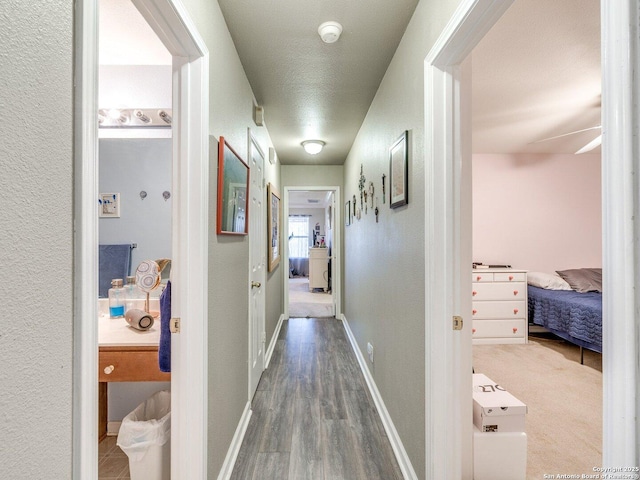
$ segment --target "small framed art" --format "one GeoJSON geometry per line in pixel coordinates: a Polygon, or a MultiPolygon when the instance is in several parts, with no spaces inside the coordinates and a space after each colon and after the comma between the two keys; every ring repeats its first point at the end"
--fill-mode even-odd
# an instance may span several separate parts
{"type": "Polygon", "coordinates": [[[103,217],[120,218],[120,193],[100,193],[98,202],[99,208],[99,217],[103,217]]]}
{"type": "Polygon", "coordinates": [[[395,142],[390,149],[390,208],[396,208],[408,204],[408,131],[405,131],[395,142]]]}

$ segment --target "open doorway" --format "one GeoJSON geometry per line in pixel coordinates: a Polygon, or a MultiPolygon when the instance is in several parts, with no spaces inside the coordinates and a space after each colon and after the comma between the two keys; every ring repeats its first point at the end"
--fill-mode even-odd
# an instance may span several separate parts
{"type": "MultiPolygon", "coordinates": [[[[100,0],[98,107],[99,111],[98,176],[99,199],[106,213],[101,212],[98,222],[99,240],[98,342],[100,369],[99,373],[98,432],[99,443],[98,479],[106,479],[129,475],[129,460],[117,444],[123,419],[151,397],[168,404],[170,394],[158,392],[171,390],[170,373],[159,368],[158,355],[170,355],[167,348],[160,348],[161,326],[159,298],[168,284],[172,253],[172,116],[172,56],[133,4],[127,0],[100,0]],[[129,291],[121,312],[112,313],[107,296],[113,278],[123,282],[125,292],[129,291]],[[136,274],[139,265],[153,265],[153,261],[164,266],[157,282],[147,288],[135,283],[145,277],[136,274]],[[133,316],[144,319],[141,329],[130,328],[126,320],[133,316]],[[107,209],[115,195],[117,199],[116,215],[107,209]],[[140,287],[149,293],[149,303],[140,287]]],[[[121,440],[126,453],[128,443],[123,435],[121,440]]]]}
{"type": "Polygon", "coordinates": [[[340,186],[294,186],[284,187],[283,200],[283,257],[287,270],[284,280],[284,294],[285,318],[296,317],[341,317],[341,274],[342,216],[339,208],[340,202],[340,186]]]}
{"type": "MultiPolygon", "coordinates": [[[[171,95],[173,112],[172,135],[176,142],[172,142],[171,233],[171,317],[179,323],[180,317],[204,319],[207,311],[207,254],[207,187],[201,180],[208,177],[208,117],[203,113],[208,111],[208,51],[183,7],[170,0],[132,0],[135,6],[172,56],[171,70],[173,82],[171,95]],[[202,288],[188,288],[196,284],[202,288]]],[[[74,208],[76,228],[74,257],[75,277],[74,293],[76,300],[74,316],[74,449],[73,462],[74,478],[98,478],[98,365],[98,286],[98,216],[96,210],[96,200],[99,196],[98,185],[98,34],[99,2],[95,0],[80,4],[77,12],[76,33],[78,37],[76,49],[76,114],[74,119],[75,151],[75,184],[76,192],[74,208]]],[[[172,416],[171,443],[181,448],[171,448],[171,474],[173,478],[202,478],[206,477],[207,435],[206,321],[195,321],[179,335],[171,335],[171,402],[172,416]]],[[[101,371],[113,373],[118,366],[109,364],[101,371]]]]}
{"type": "Polygon", "coordinates": [[[336,248],[334,236],[335,224],[334,226],[335,195],[332,190],[291,190],[289,194],[288,211],[286,212],[288,223],[287,237],[285,240],[289,254],[288,277],[288,305],[289,317],[335,317],[335,302],[333,294],[333,252],[336,248]]]}
{"type": "Polygon", "coordinates": [[[474,371],[495,381],[527,405],[526,424],[526,478],[541,478],[549,471],[591,475],[593,466],[602,464],[602,293],[578,293],[556,273],[602,270],[601,158],[599,149],[576,154],[599,135],[601,79],[599,0],[562,2],[517,0],[475,47],[471,57],[472,129],[473,133],[472,178],[473,298],[472,323],[474,371]],[[562,394],[540,395],[540,388],[562,394]],[[580,30],[570,27],[580,20],[580,30]],[[577,48],[583,53],[578,57],[573,54],[577,48]],[[518,117],[526,108],[526,118],[518,117]],[[581,365],[581,346],[585,347],[581,365]]]}

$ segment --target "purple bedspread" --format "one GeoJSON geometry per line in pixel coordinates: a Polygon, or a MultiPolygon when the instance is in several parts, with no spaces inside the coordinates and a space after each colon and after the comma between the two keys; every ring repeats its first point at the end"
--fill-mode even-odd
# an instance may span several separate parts
{"type": "Polygon", "coordinates": [[[529,322],[542,326],[564,339],[578,345],[598,352],[602,352],[602,294],[597,292],[580,293],[573,291],[548,290],[528,285],[528,308],[529,322]]]}

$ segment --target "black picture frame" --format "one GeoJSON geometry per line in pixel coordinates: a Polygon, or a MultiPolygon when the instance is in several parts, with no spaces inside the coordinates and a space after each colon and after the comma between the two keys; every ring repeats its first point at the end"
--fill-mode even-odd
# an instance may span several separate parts
{"type": "Polygon", "coordinates": [[[389,186],[390,204],[390,208],[397,208],[408,204],[408,140],[409,132],[407,130],[399,137],[389,149],[390,163],[389,186]]]}

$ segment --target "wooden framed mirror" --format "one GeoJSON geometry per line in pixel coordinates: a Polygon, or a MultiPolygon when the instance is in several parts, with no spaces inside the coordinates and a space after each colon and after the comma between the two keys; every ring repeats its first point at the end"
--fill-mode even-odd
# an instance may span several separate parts
{"type": "Polygon", "coordinates": [[[248,235],[248,215],[249,167],[221,135],[218,146],[218,177],[217,212],[217,234],[248,235]]]}

